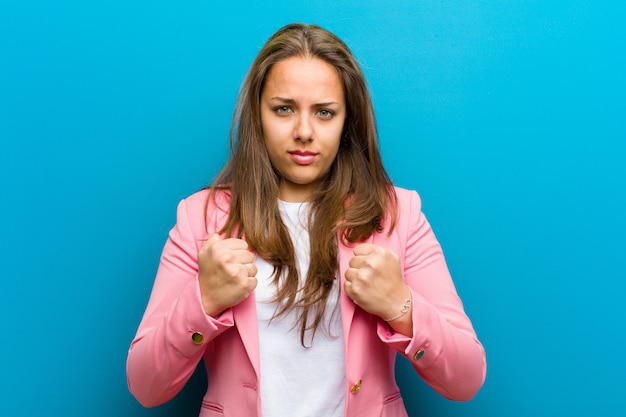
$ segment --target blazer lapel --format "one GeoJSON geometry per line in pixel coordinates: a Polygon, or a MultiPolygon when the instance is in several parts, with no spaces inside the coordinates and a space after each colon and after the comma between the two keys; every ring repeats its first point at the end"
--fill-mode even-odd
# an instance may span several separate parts
{"type": "Polygon", "coordinates": [[[341,284],[341,303],[342,325],[344,340],[347,347],[347,342],[349,337],[349,333],[355,310],[356,305],[345,292],[344,287],[346,279],[345,274],[349,267],[349,261],[354,255],[353,251],[355,246],[362,243],[373,243],[373,238],[371,235],[366,241],[353,245],[348,246],[342,243],[341,237],[338,238],[340,280],[341,284]]]}
{"type": "MultiPolygon", "coordinates": [[[[232,307],[233,319],[249,359],[258,378],[260,375],[260,359],[259,348],[258,325],[255,294],[254,290],[247,298],[237,305],[232,307]]],[[[213,206],[209,212],[213,213],[212,223],[214,231],[221,230],[227,219],[228,214],[228,210],[220,208],[229,206],[229,200],[224,197],[224,194],[218,193],[216,197],[217,203],[217,207],[213,206]]]]}
{"type": "Polygon", "coordinates": [[[260,361],[259,346],[258,325],[255,295],[254,290],[245,300],[233,308],[233,316],[235,324],[250,361],[258,378],[260,375],[260,361]]]}

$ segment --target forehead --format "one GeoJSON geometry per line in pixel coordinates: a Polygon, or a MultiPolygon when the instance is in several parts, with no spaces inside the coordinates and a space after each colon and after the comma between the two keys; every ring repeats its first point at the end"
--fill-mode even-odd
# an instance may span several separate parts
{"type": "Polygon", "coordinates": [[[263,95],[286,94],[290,97],[305,93],[317,95],[334,95],[336,99],[343,98],[343,85],[338,71],[334,66],[319,58],[315,57],[292,57],[282,60],[273,65],[266,77],[263,95]]]}

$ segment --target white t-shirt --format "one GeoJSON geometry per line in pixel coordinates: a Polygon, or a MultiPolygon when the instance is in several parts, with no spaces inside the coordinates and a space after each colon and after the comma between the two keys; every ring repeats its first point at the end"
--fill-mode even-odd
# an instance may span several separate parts
{"type": "MultiPolygon", "coordinates": [[[[338,303],[339,279],[334,286],[326,310],[326,321],[330,319],[330,335],[321,328],[316,333],[313,342],[309,337],[305,339],[306,349],[300,343],[300,326],[295,324],[297,318],[296,309],[271,321],[277,307],[275,303],[270,302],[276,291],[272,274],[274,267],[258,256],[255,262],[258,269],[258,285],[255,291],[259,330],[260,356],[260,388],[262,411],[262,417],[340,417],[344,416],[345,391],[344,348],[340,309],[338,303]]],[[[283,221],[288,229],[295,249],[299,275],[302,283],[306,276],[310,262],[310,241],[307,226],[310,203],[291,203],[279,201],[279,208],[283,221]]],[[[328,321],[321,325],[327,326],[328,321]]]]}

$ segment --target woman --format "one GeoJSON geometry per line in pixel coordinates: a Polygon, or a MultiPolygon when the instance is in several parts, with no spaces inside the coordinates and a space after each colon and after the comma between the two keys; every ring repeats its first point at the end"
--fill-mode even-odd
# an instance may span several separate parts
{"type": "Polygon", "coordinates": [[[212,187],[195,194],[179,203],[176,223],[166,243],[150,300],[128,355],[127,373],[130,390],[145,407],[165,403],[178,393],[203,358],[209,380],[202,406],[200,416],[407,416],[393,373],[396,352],[408,358],[419,375],[435,390],[449,399],[463,401],[471,399],[485,381],[485,353],[456,293],[440,247],[422,211],[417,193],[393,187],[381,162],[371,101],[360,67],[344,43],[328,31],[315,26],[295,24],[282,28],[270,38],[255,60],[242,87],[233,124],[231,158],[212,187]]]}

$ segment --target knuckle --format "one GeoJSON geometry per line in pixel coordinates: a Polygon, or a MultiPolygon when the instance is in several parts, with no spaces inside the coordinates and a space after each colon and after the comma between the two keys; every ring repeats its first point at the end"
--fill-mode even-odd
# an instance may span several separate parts
{"type": "Polygon", "coordinates": [[[225,272],[231,277],[235,277],[236,276],[241,272],[237,265],[233,263],[226,263],[224,267],[225,272]]]}

